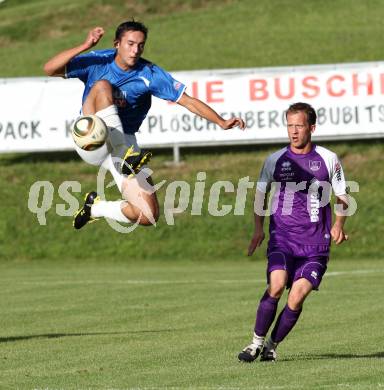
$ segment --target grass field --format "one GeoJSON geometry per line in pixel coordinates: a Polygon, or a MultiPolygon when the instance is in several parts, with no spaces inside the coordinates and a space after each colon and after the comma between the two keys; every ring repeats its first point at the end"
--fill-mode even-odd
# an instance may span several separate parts
{"type": "Polygon", "coordinates": [[[0,77],[42,75],[42,66],[48,59],[59,51],[82,43],[91,27],[101,25],[106,29],[106,35],[97,47],[102,48],[111,46],[116,26],[124,20],[134,17],[147,23],[151,29],[144,56],[168,70],[206,69],[365,61],[382,60],[383,50],[381,40],[384,3],[380,0],[359,1],[351,0],[288,0],[149,0],[137,2],[132,1],[102,0],[63,1],[59,0],[6,0],[0,6],[1,17],[0,24],[0,77]]]}
{"type": "MultiPolygon", "coordinates": [[[[320,292],[310,297],[296,329],[280,347],[279,363],[244,365],[237,362],[237,353],[250,341],[256,305],[264,289],[265,245],[250,259],[245,256],[252,229],[252,197],[247,198],[245,216],[228,215],[220,218],[209,215],[204,204],[202,216],[190,216],[190,207],[176,219],[175,226],[167,226],[162,214],[157,228],[141,228],[128,235],[116,233],[102,220],[77,232],[72,229],[70,217],[56,216],[55,205],[64,202],[57,196],[57,188],[63,180],[80,181],[83,192],[94,188],[96,169],[80,162],[74,154],[40,155],[7,155],[0,158],[0,182],[2,197],[0,284],[2,288],[0,303],[1,322],[0,349],[0,389],[142,389],[147,388],[254,389],[375,389],[383,386],[383,313],[381,305],[383,264],[383,222],[381,190],[384,184],[382,144],[377,142],[350,144],[342,143],[331,146],[342,158],[347,177],[360,183],[360,192],[354,195],[358,203],[358,211],[346,224],[351,241],[332,250],[332,262],[320,292]],[[37,179],[52,181],[55,191],[46,226],[40,226],[35,215],[27,209],[29,188],[37,179]]],[[[244,150],[189,151],[184,154],[184,165],[175,169],[164,164],[172,156],[158,152],[151,166],[155,173],[155,181],[179,179],[193,184],[199,171],[207,172],[207,186],[218,180],[237,180],[248,175],[255,180],[263,160],[274,147],[262,146],[244,150]]],[[[233,204],[234,194],[227,194],[221,202],[233,204]]],[[[164,200],[164,190],[159,190],[160,205],[164,200]]]]}
{"type": "Polygon", "coordinates": [[[384,386],[384,358],[382,325],[384,318],[381,301],[383,271],[382,260],[331,261],[328,275],[323,281],[320,291],[309,298],[301,319],[294,330],[279,348],[279,362],[242,364],[237,361],[237,354],[251,338],[256,304],[264,288],[264,262],[235,261],[199,263],[186,260],[180,263],[155,261],[150,264],[132,264],[101,262],[65,263],[64,259],[60,264],[41,262],[27,265],[0,266],[1,300],[0,389],[141,389],[147,388],[234,389],[376,389],[384,386]]]}

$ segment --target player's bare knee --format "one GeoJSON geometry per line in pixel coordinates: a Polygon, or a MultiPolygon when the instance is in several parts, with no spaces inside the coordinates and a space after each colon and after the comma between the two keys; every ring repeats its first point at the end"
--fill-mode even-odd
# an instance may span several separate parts
{"type": "Polygon", "coordinates": [[[150,226],[154,225],[157,221],[154,217],[155,216],[147,215],[146,216],[142,214],[137,218],[137,222],[141,225],[144,226],[150,226]]]}
{"type": "Polygon", "coordinates": [[[95,82],[91,89],[91,92],[104,93],[112,93],[113,88],[109,81],[105,80],[99,80],[95,82]]]}
{"type": "Polygon", "coordinates": [[[140,216],[138,219],[138,223],[142,226],[152,226],[154,224],[152,220],[151,222],[147,217],[140,216]]]}
{"type": "Polygon", "coordinates": [[[106,80],[100,80],[95,82],[90,91],[83,105],[82,110],[84,115],[94,114],[98,111],[107,107],[113,104],[113,89],[111,84],[106,80]]]}
{"type": "Polygon", "coordinates": [[[283,294],[284,293],[285,285],[281,284],[276,284],[278,285],[270,285],[268,288],[268,294],[273,298],[279,299],[283,294]]]}
{"type": "Polygon", "coordinates": [[[153,219],[156,223],[159,219],[159,211],[157,210],[155,210],[153,214],[153,219]]]}
{"type": "Polygon", "coordinates": [[[306,296],[299,291],[292,293],[289,294],[287,302],[289,308],[292,310],[296,311],[301,309],[306,296]]]}
{"type": "Polygon", "coordinates": [[[290,310],[295,311],[301,310],[302,308],[303,303],[301,302],[296,302],[288,301],[287,304],[290,310]]]}
{"type": "Polygon", "coordinates": [[[121,210],[123,214],[130,222],[135,223],[140,216],[140,210],[137,208],[128,203],[121,209],[121,210]]]}
{"type": "Polygon", "coordinates": [[[131,205],[129,205],[122,210],[124,215],[133,223],[138,223],[143,226],[151,226],[155,224],[158,220],[159,219],[159,215],[158,211],[146,208],[145,210],[139,208],[131,205]]]}
{"type": "Polygon", "coordinates": [[[149,210],[147,210],[146,213],[141,215],[140,224],[147,226],[149,226],[153,225],[158,221],[159,217],[159,211],[158,207],[153,206],[149,208],[151,209],[149,210]]]}
{"type": "Polygon", "coordinates": [[[147,216],[148,223],[147,225],[153,224],[157,222],[159,218],[159,206],[156,197],[154,198],[147,199],[147,203],[143,206],[143,213],[146,218],[147,216]]]}
{"type": "Polygon", "coordinates": [[[159,220],[160,213],[159,206],[157,200],[156,198],[156,200],[151,207],[153,217],[156,222],[159,220]]]}

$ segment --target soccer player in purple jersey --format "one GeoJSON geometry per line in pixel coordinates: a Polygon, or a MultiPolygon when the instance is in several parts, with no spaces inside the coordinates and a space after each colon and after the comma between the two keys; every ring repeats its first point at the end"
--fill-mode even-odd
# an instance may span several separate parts
{"type": "Polygon", "coordinates": [[[253,362],[260,354],[263,361],[274,361],[276,357],[276,349],[278,344],[283,341],[295,325],[302,311],[303,303],[312,290],[317,290],[327,267],[331,238],[337,246],[349,238],[344,231],[347,204],[346,185],[342,168],[336,154],[311,142],[311,136],[316,126],[316,111],[307,103],[297,103],[290,106],[286,113],[288,135],[290,145],[272,154],[266,159],[258,181],[255,202],[255,230],[247,252],[250,257],[265,238],[263,227],[267,194],[274,186],[276,191],[272,194],[269,230],[270,237],[267,250],[267,288],[260,301],[257,311],[252,343],[244,348],[238,356],[240,361],[253,362]],[[289,289],[287,303],[277,318],[269,338],[266,341],[267,334],[276,317],[278,302],[285,288],[289,289]],[[331,209],[329,201],[332,188],[336,197],[337,207],[335,221],[332,227],[331,209]]]}
{"type": "Polygon", "coordinates": [[[150,152],[140,151],[135,135],[150,109],[152,95],[167,100],[176,102],[196,114],[218,125],[224,130],[236,127],[245,129],[245,123],[241,118],[233,117],[226,120],[203,102],[186,94],[184,84],[172,78],[170,74],[158,66],[142,58],[148,30],[141,22],[129,21],[119,25],[115,33],[114,49],[99,50],[81,54],[95,46],[105,33],[102,27],[96,27],[90,31],[85,41],[80,45],[61,52],[49,60],[44,67],[45,73],[50,76],[59,76],[67,78],[79,78],[85,85],[82,102],[82,114],[86,115],[95,114],[102,118],[109,128],[109,137],[107,143],[93,151],[85,151],[75,145],[76,150],[82,159],[90,164],[102,166],[110,171],[125,200],[110,202],[100,200],[95,191],[86,195],[84,206],[76,213],[73,226],[78,230],[94,218],[105,217],[122,222],[133,222],[145,225],[151,225],[157,221],[159,214],[158,200],[152,186],[148,189],[147,182],[140,182],[135,175],[151,156],[150,152]],[[115,167],[116,157],[123,161],[121,167],[115,167]]]}

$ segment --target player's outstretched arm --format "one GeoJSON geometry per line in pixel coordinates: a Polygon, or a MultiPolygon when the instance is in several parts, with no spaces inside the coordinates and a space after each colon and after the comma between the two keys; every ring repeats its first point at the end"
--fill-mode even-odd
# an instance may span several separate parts
{"type": "Polygon", "coordinates": [[[44,66],[44,71],[46,75],[51,76],[58,76],[63,77],[65,74],[65,68],[69,61],[76,56],[96,45],[102,37],[104,33],[103,27],[96,27],[89,32],[84,42],[80,45],[70,49],[64,51],[59,53],[50,59],[44,66]]]}
{"type": "Polygon", "coordinates": [[[337,201],[336,199],[337,204],[341,206],[341,207],[343,211],[342,211],[336,212],[336,215],[335,222],[331,229],[331,235],[333,242],[337,245],[341,244],[343,242],[348,240],[348,236],[344,231],[344,225],[347,217],[345,212],[342,212],[345,211],[348,207],[348,205],[347,200],[341,197],[337,197],[337,201]]]}
{"type": "Polygon", "coordinates": [[[226,130],[231,128],[238,127],[243,130],[245,127],[245,123],[241,118],[237,117],[233,117],[227,120],[224,119],[209,106],[200,100],[196,98],[190,96],[184,93],[179,100],[178,103],[193,113],[201,117],[219,125],[222,129],[226,130]]]}

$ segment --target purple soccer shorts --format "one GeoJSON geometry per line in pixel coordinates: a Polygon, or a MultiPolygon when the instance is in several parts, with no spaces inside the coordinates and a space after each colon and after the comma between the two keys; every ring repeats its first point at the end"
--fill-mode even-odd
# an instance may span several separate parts
{"type": "Polygon", "coordinates": [[[275,245],[269,245],[267,253],[268,260],[267,271],[267,281],[270,282],[269,277],[271,272],[275,270],[286,270],[288,274],[287,288],[290,288],[295,281],[301,278],[304,278],[312,284],[314,290],[318,290],[324,274],[325,274],[329,257],[329,247],[322,245],[318,246],[310,245],[292,247],[292,243],[288,246],[284,245],[284,247],[275,245]]]}

